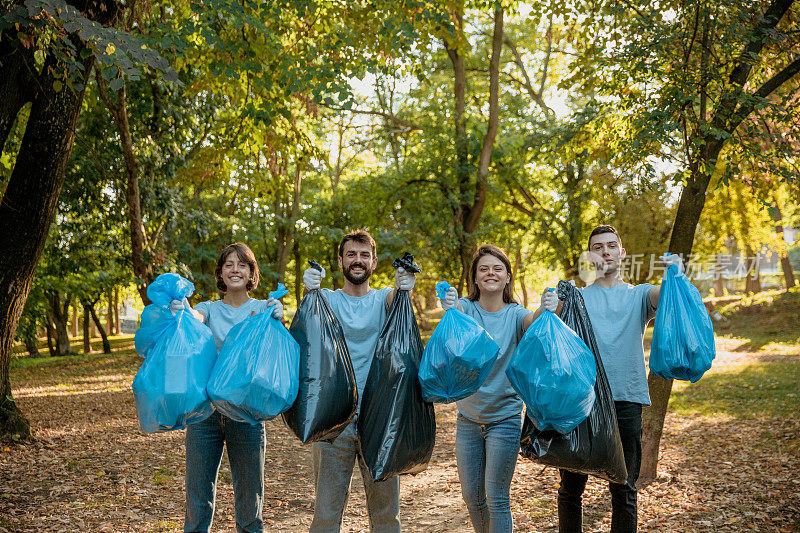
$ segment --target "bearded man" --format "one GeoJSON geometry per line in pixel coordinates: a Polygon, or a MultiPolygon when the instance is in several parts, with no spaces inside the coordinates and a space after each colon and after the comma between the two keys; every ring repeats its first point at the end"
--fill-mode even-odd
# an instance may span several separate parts
{"type": "MultiPolygon", "coordinates": [[[[338,264],[344,274],[344,287],[334,291],[322,289],[332,310],[342,327],[354,370],[360,403],[380,332],[386,319],[388,310],[397,290],[413,290],[416,276],[399,267],[395,274],[395,288],[370,288],[369,279],[377,265],[376,244],[371,235],[362,229],[345,234],[338,247],[338,264]]],[[[399,509],[399,478],[395,476],[384,481],[374,482],[359,453],[357,418],[332,443],[322,442],[314,443],[312,449],[315,480],[315,506],[311,532],[336,532],[340,530],[343,512],[348,498],[353,466],[358,461],[364,485],[371,532],[400,532],[399,509]]],[[[310,267],[304,272],[303,280],[307,291],[318,289],[325,272],[310,267]]]]}

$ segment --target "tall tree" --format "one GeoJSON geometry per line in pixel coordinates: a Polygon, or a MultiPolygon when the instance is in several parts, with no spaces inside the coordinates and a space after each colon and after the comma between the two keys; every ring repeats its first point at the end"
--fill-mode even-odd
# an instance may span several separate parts
{"type": "Polygon", "coordinates": [[[0,86],[0,145],[4,146],[22,108],[29,103],[31,107],[25,129],[0,206],[0,434],[11,433],[28,437],[29,425],[13,401],[8,373],[12,344],[17,326],[55,211],[73,141],[86,83],[97,58],[106,63],[115,63],[123,58],[129,70],[133,68],[133,61],[147,58],[155,64],[159,58],[152,52],[106,28],[115,21],[119,10],[116,1],[109,0],[69,3],[62,0],[43,0],[29,7],[13,1],[0,16],[0,59],[3,65],[0,86]]]}
{"type": "Polygon", "coordinates": [[[452,21],[457,33],[443,37],[444,46],[452,66],[454,111],[453,115],[456,186],[448,199],[453,211],[453,225],[456,232],[461,270],[458,289],[462,293],[466,284],[472,255],[476,246],[474,235],[486,204],[488,181],[499,124],[500,67],[503,42],[505,9],[500,2],[493,4],[493,24],[488,65],[488,114],[485,121],[485,132],[482,137],[476,168],[472,170],[474,163],[471,157],[468,137],[466,108],[468,93],[466,56],[469,43],[464,32],[465,4],[458,1],[452,8],[452,21]]]}
{"type": "MultiPolygon", "coordinates": [[[[608,11],[613,14],[613,25],[599,30],[600,38],[593,45],[605,48],[608,65],[625,66],[607,75],[612,82],[606,86],[629,115],[634,141],[629,148],[645,156],[655,154],[674,160],[684,171],[678,176],[685,181],[677,207],[668,250],[686,256],[691,253],[710,182],[724,160],[725,150],[756,151],[752,139],[771,134],[766,129],[743,124],[757,110],[776,122],[783,122],[789,115],[784,111],[800,70],[800,60],[793,51],[800,37],[794,30],[798,14],[793,0],[774,0],[745,3],[731,1],[717,2],[700,1],[656,4],[645,2],[609,4],[608,11]],[[621,33],[636,35],[636,39],[621,39],[621,33]],[[672,16],[662,16],[668,7],[672,16]]],[[[652,403],[645,413],[641,478],[653,478],[656,474],[658,450],[672,382],[650,374],[648,381],[652,403]]],[[[786,126],[796,130],[797,123],[786,126]]]]}
{"type": "MultiPolygon", "coordinates": [[[[32,105],[13,171],[0,203],[0,334],[0,434],[17,434],[27,438],[29,431],[28,422],[13,401],[9,377],[9,362],[15,331],[29,291],[36,265],[42,252],[64,178],[65,167],[74,141],[74,133],[86,82],[95,60],[91,54],[80,63],[81,74],[75,76],[74,87],[65,88],[62,79],[67,65],[55,55],[46,56],[40,72],[32,71],[29,66],[37,63],[35,39],[11,24],[7,16],[0,27],[0,55],[3,61],[3,74],[0,78],[0,92],[4,95],[0,109],[0,146],[4,144],[20,110],[29,101],[32,105]]],[[[99,1],[82,5],[86,14],[91,13],[97,22],[109,24],[117,14],[116,3],[99,1]]],[[[72,35],[69,41],[79,55],[86,47],[81,39],[72,35]]],[[[26,8],[21,14],[15,10],[18,16],[28,15],[26,8]]]]}

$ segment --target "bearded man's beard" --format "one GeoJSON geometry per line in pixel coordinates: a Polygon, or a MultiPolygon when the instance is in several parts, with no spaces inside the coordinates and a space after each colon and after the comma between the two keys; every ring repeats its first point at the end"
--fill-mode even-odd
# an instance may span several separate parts
{"type": "Polygon", "coordinates": [[[351,283],[354,285],[360,285],[367,281],[370,277],[372,272],[368,269],[366,265],[360,263],[356,263],[350,265],[343,273],[344,277],[351,283]],[[352,272],[352,269],[356,267],[360,267],[363,269],[361,274],[355,276],[352,272]]]}

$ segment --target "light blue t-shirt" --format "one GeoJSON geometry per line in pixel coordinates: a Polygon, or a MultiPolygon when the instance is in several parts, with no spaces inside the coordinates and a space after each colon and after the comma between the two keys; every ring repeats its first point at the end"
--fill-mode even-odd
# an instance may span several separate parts
{"type": "Polygon", "coordinates": [[[531,312],[524,307],[511,302],[497,312],[485,311],[478,303],[462,297],[459,301],[464,312],[478,322],[494,340],[500,348],[497,360],[484,383],[474,394],[456,402],[460,413],[470,420],[480,423],[496,422],[521,413],[523,403],[506,377],[505,371],[523,334],[522,326],[523,319],[531,312]]]}
{"type": "Polygon", "coordinates": [[[614,400],[639,403],[645,405],[650,405],[650,401],[644,357],[643,338],[647,322],[654,316],[655,310],[650,302],[649,293],[654,286],[650,284],[632,285],[626,283],[609,288],[605,288],[596,284],[580,289],[590,318],[602,361],[609,381],[614,400]]]}
{"type": "Polygon", "coordinates": [[[225,303],[221,300],[213,301],[205,301],[196,305],[194,309],[201,312],[205,315],[204,323],[209,326],[213,334],[217,349],[219,351],[227,334],[232,327],[245,319],[250,317],[252,313],[258,314],[266,310],[266,301],[252,298],[237,308],[225,303]]]}
{"type": "Polygon", "coordinates": [[[380,333],[386,319],[387,313],[386,299],[391,287],[381,289],[371,289],[366,295],[359,297],[349,295],[340,289],[333,291],[329,289],[322,289],[334,314],[341,324],[354,370],[360,403],[380,333]]]}

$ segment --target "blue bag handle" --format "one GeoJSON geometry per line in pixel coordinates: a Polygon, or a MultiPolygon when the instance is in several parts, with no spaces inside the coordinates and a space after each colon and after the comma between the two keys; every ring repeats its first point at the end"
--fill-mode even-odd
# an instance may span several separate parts
{"type": "Polygon", "coordinates": [[[443,300],[446,296],[447,291],[452,287],[447,281],[439,281],[436,285],[436,292],[437,298],[443,300]]]}
{"type": "MultiPolygon", "coordinates": [[[[545,314],[546,313],[550,313],[556,316],[555,313],[552,312],[546,309],[544,309],[541,316],[545,314]]],[[[556,289],[552,287],[547,288],[548,292],[554,292],[556,289]]]]}
{"type": "Polygon", "coordinates": [[[278,283],[276,290],[269,293],[269,298],[279,299],[288,294],[288,290],[282,283],[278,283]]]}
{"type": "MultiPolygon", "coordinates": [[[[682,275],[686,276],[685,275],[685,273],[683,273],[679,272],[676,265],[672,264],[666,269],[665,274],[666,276],[667,272],[672,271],[676,277],[680,277],[682,275]]],[[[665,251],[664,256],[669,256],[673,254],[670,252],[666,252],[665,251]]]]}
{"type": "MultiPolygon", "coordinates": [[[[276,290],[269,293],[269,298],[279,299],[286,295],[289,291],[286,288],[283,283],[278,283],[276,290]]],[[[265,309],[265,313],[269,312],[275,306],[271,305],[265,309]]],[[[271,313],[270,314],[271,317],[271,313]]]]}
{"type": "Polygon", "coordinates": [[[175,273],[165,273],[158,276],[147,288],[147,294],[152,303],[167,308],[172,300],[179,300],[190,297],[193,293],[195,288],[193,283],[179,275],[175,273]]]}

